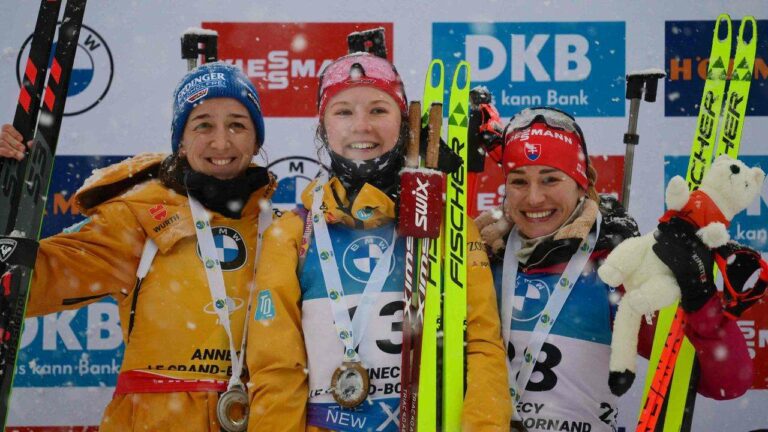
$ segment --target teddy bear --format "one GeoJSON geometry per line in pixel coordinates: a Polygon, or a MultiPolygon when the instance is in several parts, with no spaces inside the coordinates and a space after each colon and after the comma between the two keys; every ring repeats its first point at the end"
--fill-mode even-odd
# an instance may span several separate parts
{"type": "MultiPolygon", "coordinates": [[[[637,351],[638,335],[642,316],[662,309],[680,299],[681,289],[673,273],[659,258],[652,249],[656,243],[655,231],[641,236],[628,239],[619,244],[606,258],[598,270],[599,277],[610,286],[617,287],[623,284],[625,293],[620,301],[614,322],[611,346],[609,387],[613,393],[619,396],[628,390],[634,380],[637,351]]],[[[703,178],[698,190],[690,193],[684,178],[677,176],[671,179],[666,189],[665,200],[668,210],[660,220],[663,224],[673,218],[679,218],[694,226],[697,235],[710,250],[725,245],[729,239],[727,225],[735,215],[749,206],[760,193],[766,174],[758,167],[750,168],[740,161],[724,155],[717,158],[703,178]]]]}

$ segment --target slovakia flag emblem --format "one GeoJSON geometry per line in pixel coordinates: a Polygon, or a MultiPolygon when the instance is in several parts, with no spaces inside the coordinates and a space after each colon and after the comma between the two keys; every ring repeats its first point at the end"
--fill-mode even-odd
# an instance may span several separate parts
{"type": "Polygon", "coordinates": [[[541,144],[525,143],[524,148],[525,156],[531,161],[536,161],[540,157],[541,153],[541,144]]]}

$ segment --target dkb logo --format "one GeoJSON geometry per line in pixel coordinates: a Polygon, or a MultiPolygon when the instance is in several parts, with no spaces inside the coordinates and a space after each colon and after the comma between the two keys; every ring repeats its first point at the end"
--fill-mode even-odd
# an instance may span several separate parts
{"type": "Polygon", "coordinates": [[[452,71],[460,60],[468,60],[472,66],[471,77],[473,85],[485,85],[492,91],[501,117],[510,117],[526,106],[546,105],[557,107],[580,116],[624,116],[624,87],[614,84],[625,80],[625,22],[592,22],[570,23],[555,22],[545,23],[433,23],[433,57],[446,61],[446,71],[452,71]]]}

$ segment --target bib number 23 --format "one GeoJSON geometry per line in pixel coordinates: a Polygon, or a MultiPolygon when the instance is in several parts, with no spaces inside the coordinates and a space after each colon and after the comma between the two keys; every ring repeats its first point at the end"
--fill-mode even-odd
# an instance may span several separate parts
{"type": "MultiPolygon", "coordinates": [[[[533,372],[529,381],[526,387],[526,391],[547,391],[553,389],[557,383],[557,376],[553,370],[562,360],[562,355],[560,350],[555,346],[548,343],[544,343],[538,358],[541,359],[543,354],[544,360],[538,360],[534,366],[533,372]]],[[[510,363],[512,362],[516,354],[514,345],[510,343],[507,350],[510,363]]]]}

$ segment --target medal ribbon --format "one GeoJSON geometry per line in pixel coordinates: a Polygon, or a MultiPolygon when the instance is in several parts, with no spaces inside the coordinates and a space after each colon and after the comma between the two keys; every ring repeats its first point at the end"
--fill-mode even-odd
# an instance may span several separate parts
{"type": "MultiPolygon", "coordinates": [[[[193,216],[196,234],[216,314],[228,337],[230,347],[232,367],[232,373],[228,385],[228,390],[238,386],[243,387],[240,377],[243,367],[247,334],[248,317],[250,313],[253,286],[249,287],[247,311],[240,348],[241,356],[237,355],[231,329],[229,317],[230,314],[222,270],[214,240],[207,211],[196,199],[188,195],[190,207],[193,216]]],[[[261,250],[263,233],[271,222],[272,214],[271,206],[260,211],[256,251],[254,259],[258,260],[261,250]]]]}
{"type": "MultiPolygon", "coordinates": [[[[582,242],[576,253],[572,256],[540,316],[523,353],[522,365],[515,381],[515,373],[512,369],[510,360],[507,359],[509,372],[508,381],[511,395],[515,404],[520,401],[530,378],[542,347],[576,282],[583,271],[596,243],[602,219],[598,211],[595,232],[589,234],[588,238],[582,242]]],[[[518,270],[518,262],[516,253],[523,245],[516,226],[510,234],[507,241],[502,273],[502,331],[506,349],[509,345],[512,330],[514,299],[518,270]]],[[[519,414],[515,411],[515,419],[520,420],[519,414]]]]}
{"type": "Polygon", "coordinates": [[[360,362],[360,358],[355,348],[360,342],[367,328],[371,314],[370,312],[377,294],[381,292],[386,281],[397,236],[396,230],[393,228],[393,236],[389,246],[377,262],[367,282],[352,320],[350,318],[339,271],[335,258],[331,239],[324,213],[321,208],[323,201],[323,187],[326,182],[326,178],[324,174],[316,183],[314,191],[312,209],[312,218],[320,262],[326,289],[330,302],[336,330],[341,341],[345,345],[344,362],[360,362]]]}

